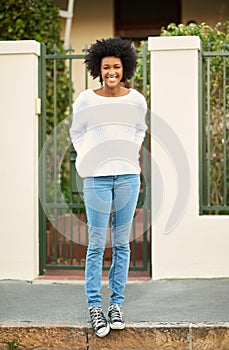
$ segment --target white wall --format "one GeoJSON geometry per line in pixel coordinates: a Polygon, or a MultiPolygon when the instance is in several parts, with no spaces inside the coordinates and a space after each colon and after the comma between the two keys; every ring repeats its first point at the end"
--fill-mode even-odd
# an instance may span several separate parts
{"type": "MultiPolygon", "coordinates": [[[[152,129],[152,150],[153,158],[160,168],[164,184],[164,200],[160,214],[153,226],[152,253],[153,279],[166,278],[196,278],[229,277],[229,256],[228,252],[229,242],[229,216],[199,216],[199,176],[198,161],[199,157],[198,142],[198,52],[200,48],[200,41],[198,37],[153,37],[148,40],[151,53],[151,101],[152,111],[166,122],[176,134],[183,147],[189,163],[191,184],[190,189],[190,194],[185,213],[173,230],[165,235],[165,227],[176,197],[177,190],[184,185],[177,182],[176,168],[171,160],[172,146],[169,152],[165,151],[163,141],[155,140],[154,133],[160,134],[160,131],[152,129]]],[[[156,179],[152,175],[152,206],[155,206],[155,189],[158,185],[156,179]]],[[[180,159],[176,161],[179,165],[180,159]]],[[[186,176],[184,167],[184,177],[186,176]]]]}
{"type": "Polygon", "coordinates": [[[1,170],[0,193],[1,202],[0,209],[0,279],[32,279],[38,275],[38,117],[35,110],[36,100],[38,93],[38,58],[41,46],[35,41],[19,41],[13,42],[0,42],[0,105],[1,121],[0,134],[1,170]]]}

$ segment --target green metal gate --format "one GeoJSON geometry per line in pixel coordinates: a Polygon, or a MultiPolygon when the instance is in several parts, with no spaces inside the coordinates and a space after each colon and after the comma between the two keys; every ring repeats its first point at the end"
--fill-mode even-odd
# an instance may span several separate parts
{"type": "MultiPolygon", "coordinates": [[[[54,48],[53,54],[46,54],[46,46],[42,44],[40,62],[40,79],[41,115],[39,121],[39,187],[40,209],[39,213],[40,233],[40,275],[52,270],[85,270],[85,260],[88,237],[84,204],[82,196],[82,180],[76,175],[75,164],[76,154],[70,141],[69,128],[71,124],[72,104],[74,99],[73,76],[74,64],[81,62],[81,73],[84,79],[84,88],[88,88],[88,78],[86,70],[83,66],[84,54],[73,54],[72,50],[61,54],[54,48]]],[[[147,134],[141,152],[141,159],[144,177],[142,175],[141,188],[131,235],[131,254],[130,271],[138,271],[145,275],[151,275],[150,253],[151,249],[150,180],[150,159],[148,151],[150,147],[150,138],[147,134]]],[[[144,43],[143,52],[138,56],[142,71],[142,85],[141,90],[149,102],[149,74],[147,70],[149,66],[149,56],[146,43],[144,43]]],[[[104,257],[104,269],[108,269],[111,261],[111,248],[106,247],[104,257]]],[[[136,88],[136,83],[133,79],[130,84],[136,88]]]]}
{"type": "Polygon", "coordinates": [[[228,189],[229,179],[229,164],[228,160],[229,152],[228,132],[229,124],[228,120],[229,116],[228,100],[229,96],[229,57],[228,46],[224,46],[220,52],[212,52],[214,51],[202,52],[200,56],[200,123],[199,127],[200,133],[199,137],[200,153],[199,167],[200,171],[200,214],[216,215],[217,214],[229,214],[229,193],[228,189]]]}

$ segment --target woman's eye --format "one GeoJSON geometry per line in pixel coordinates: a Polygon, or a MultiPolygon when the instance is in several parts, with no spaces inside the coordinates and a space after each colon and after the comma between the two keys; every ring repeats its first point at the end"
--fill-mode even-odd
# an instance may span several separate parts
{"type": "MultiPolygon", "coordinates": [[[[106,66],[102,68],[105,70],[109,70],[111,68],[107,66],[106,66]]],[[[122,67],[118,66],[114,66],[114,69],[120,69],[122,67]]]]}

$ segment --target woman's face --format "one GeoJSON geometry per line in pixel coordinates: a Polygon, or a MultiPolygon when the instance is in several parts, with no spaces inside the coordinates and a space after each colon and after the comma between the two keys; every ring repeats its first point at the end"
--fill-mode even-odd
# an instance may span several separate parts
{"type": "Polygon", "coordinates": [[[101,61],[101,75],[102,79],[107,87],[112,88],[114,88],[119,85],[121,80],[122,80],[123,74],[123,67],[121,59],[117,57],[111,56],[107,56],[109,57],[104,57],[101,61]]]}

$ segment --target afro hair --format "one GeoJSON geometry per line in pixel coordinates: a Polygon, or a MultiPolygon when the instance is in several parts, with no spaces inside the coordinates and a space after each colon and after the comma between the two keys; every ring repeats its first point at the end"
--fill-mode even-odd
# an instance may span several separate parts
{"type": "Polygon", "coordinates": [[[120,58],[122,62],[123,68],[123,76],[121,81],[124,82],[127,80],[132,78],[137,64],[137,55],[129,40],[116,37],[117,38],[113,38],[97,40],[90,48],[88,52],[85,57],[85,62],[88,70],[93,78],[94,79],[100,76],[100,81],[102,84],[101,71],[101,62],[102,58],[110,56],[114,56],[120,58]]]}

